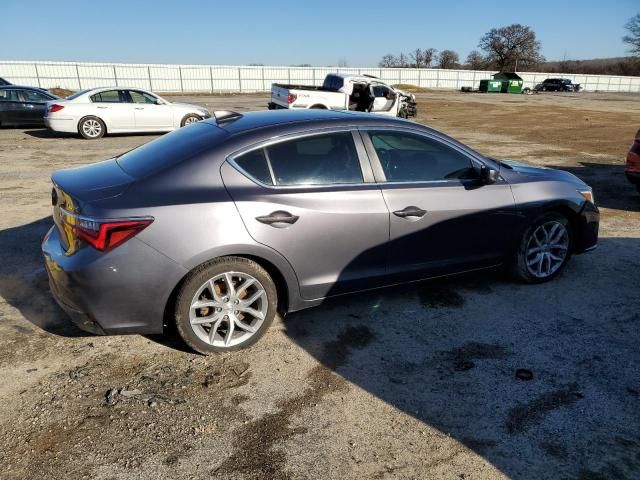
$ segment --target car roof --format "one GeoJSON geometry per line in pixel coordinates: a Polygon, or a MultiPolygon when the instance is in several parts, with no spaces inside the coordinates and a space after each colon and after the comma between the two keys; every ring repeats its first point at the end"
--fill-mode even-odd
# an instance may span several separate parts
{"type": "Polygon", "coordinates": [[[211,119],[204,120],[203,122],[218,126],[232,135],[249,132],[268,127],[289,126],[297,124],[310,127],[314,127],[358,125],[405,125],[409,123],[424,128],[424,126],[392,117],[384,117],[362,112],[338,111],[315,109],[294,110],[290,109],[243,112],[240,117],[226,121],[217,122],[214,115],[211,119]]]}
{"type": "Polygon", "coordinates": [[[40,92],[44,91],[47,93],[51,93],[46,90],[42,88],[30,86],[26,86],[10,84],[11,85],[0,85],[0,89],[22,89],[38,91],[40,92]]]}

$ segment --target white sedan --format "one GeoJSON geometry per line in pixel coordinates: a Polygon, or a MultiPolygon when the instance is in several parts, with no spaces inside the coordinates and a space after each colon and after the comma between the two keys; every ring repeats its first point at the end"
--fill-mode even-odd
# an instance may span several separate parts
{"type": "Polygon", "coordinates": [[[108,133],[163,132],[168,132],[211,116],[205,108],[195,105],[176,103],[171,103],[155,94],[141,89],[121,87],[109,87],[80,91],[64,99],[48,102],[44,118],[45,125],[52,130],[59,132],[76,133],[87,139],[97,139],[108,133]]]}

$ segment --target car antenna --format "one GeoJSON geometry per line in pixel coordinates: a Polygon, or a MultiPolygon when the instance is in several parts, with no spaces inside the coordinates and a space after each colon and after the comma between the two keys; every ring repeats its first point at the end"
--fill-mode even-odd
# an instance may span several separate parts
{"type": "Polygon", "coordinates": [[[240,113],[232,111],[220,110],[222,111],[213,111],[213,117],[217,124],[227,123],[238,119],[244,116],[240,113]]]}

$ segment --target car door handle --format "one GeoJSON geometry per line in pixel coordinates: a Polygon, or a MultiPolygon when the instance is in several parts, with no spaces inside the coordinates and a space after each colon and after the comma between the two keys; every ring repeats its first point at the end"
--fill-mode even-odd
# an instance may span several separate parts
{"type": "Polygon", "coordinates": [[[108,107],[106,106],[97,106],[98,109],[105,109],[108,107]]]}
{"type": "Polygon", "coordinates": [[[278,224],[276,223],[292,224],[296,223],[300,216],[293,215],[288,212],[284,211],[275,211],[268,215],[256,217],[256,220],[262,223],[269,225],[278,224]]]}
{"type": "Polygon", "coordinates": [[[403,209],[392,212],[395,215],[402,218],[413,217],[423,217],[427,212],[427,211],[415,206],[408,206],[403,209]]]}
{"type": "Polygon", "coordinates": [[[134,107],[136,111],[137,110],[144,110],[144,107],[134,107]]]}

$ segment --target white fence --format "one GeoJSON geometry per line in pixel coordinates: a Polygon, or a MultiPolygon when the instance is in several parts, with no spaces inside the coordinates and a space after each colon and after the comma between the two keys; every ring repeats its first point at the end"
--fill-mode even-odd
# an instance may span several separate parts
{"type": "MultiPolygon", "coordinates": [[[[74,90],[105,86],[126,86],[143,88],[159,92],[207,92],[211,93],[234,92],[261,92],[270,90],[272,82],[320,85],[327,73],[340,72],[373,75],[393,84],[403,83],[428,88],[457,89],[464,87],[477,88],[480,80],[489,78],[496,71],[451,70],[445,69],[308,67],[264,66],[179,65],[145,64],[116,64],[59,62],[0,61],[0,76],[15,84],[34,85],[45,88],[59,87],[74,90]]],[[[625,92],[640,92],[640,77],[596,75],[529,73],[518,73],[523,78],[525,87],[531,87],[548,77],[567,78],[582,85],[584,91],[625,92]]]]}

